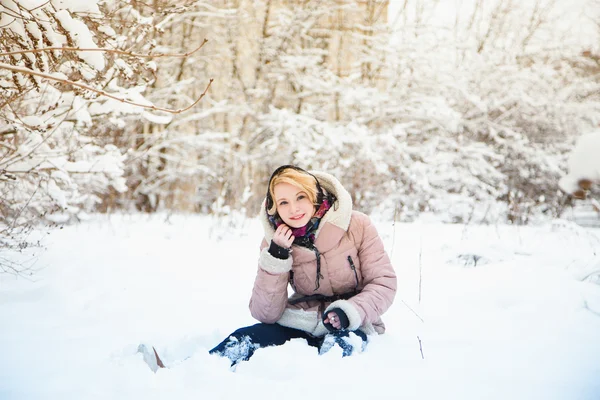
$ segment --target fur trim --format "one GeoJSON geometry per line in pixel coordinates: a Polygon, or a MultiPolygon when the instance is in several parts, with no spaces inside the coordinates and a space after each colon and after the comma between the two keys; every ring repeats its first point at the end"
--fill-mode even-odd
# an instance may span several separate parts
{"type": "Polygon", "coordinates": [[[346,300],[337,300],[330,304],[325,311],[324,314],[325,316],[331,309],[339,308],[346,313],[347,318],[348,316],[349,323],[348,330],[356,330],[362,325],[362,320],[359,312],[353,304],[346,300]]]}
{"type": "Polygon", "coordinates": [[[315,234],[316,237],[318,237],[319,232],[326,223],[330,223],[340,228],[344,231],[347,231],[349,227],[352,213],[352,207],[353,207],[351,195],[342,185],[338,179],[328,173],[316,171],[309,171],[318,179],[320,184],[326,191],[335,195],[337,199],[337,205],[332,207],[324,216],[315,234]]]}
{"type": "Polygon", "coordinates": [[[265,271],[275,274],[280,274],[289,272],[292,268],[293,259],[292,259],[291,255],[286,259],[281,259],[274,257],[268,252],[268,248],[264,248],[260,253],[259,262],[260,267],[265,271]]]}
{"type": "Polygon", "coordinates": [[[328,331],[319,317],[319,314],[315,311],[305,311],[301,309],[293,309],[287,308],[277,322],[279,325],[304,331],[309,333],[317,337],[325,336],[328,332],[328,331]]]}
{"type": "Polygon", "coordinates": [[[272,227],[265,209],[266,205],[266,199],[264,199],[261,205],[259,216],[259,218],[263,227],[264,234],[264,238],[268,245],[271,241],[274,235],[275,231],[272,227]]]}
{"type": "MultiPolygon", "coordinates": [[[[277,322],[279,325],[304,331],[309,333],[316,337],[321,337],[330,333],[327,329],[316,311],[305,311],[301,309],[293,309],[287,308],[281,317],[277,322]]],[[[378,335],[371,322],[362,326],[353,328],[349,314],[347,313],[351,322],[351,324],[348,329],[354,330],[359,329],[368,335],[378,335]]],[[[334,308],[340,308],[346,312],[347,308],[340,307],[339,303],[334,308]]],[[[340,300],[339,302],[345,302],[344,300],[340,300]]],[[[333,305],[338,302],[335,302],[331,304],[333,305]]],[[[357,320],[361,320],[359,316],[357,320]]]]}
{"type": "MultiPolygon", "coordinates": [[[[336,196],[337,200],[336,204],[331,207],[323,217],[315,234],[318,238],[320,231],[326,223],[330,223],[340,228],[346,232],[349,227],[352,214],[352,199],[350,194],[342,185],[336,177],[324,172],[314,171],[310,171],[319,181],[322,188],[336,196]]],[[[269,221],[265,208],[266,198],[262,203],[260,210],[259,218],[263,226],[265,236],[265,240],[268,244],[272,239],[275,231],[269,221]]]]}
{"type": "Polygon", "coordinates": [[[329,333],[330,333],[320,319],[319,320],[317,326],[312,334],[316,337],[320,337],[324,336],[329,333]]]}

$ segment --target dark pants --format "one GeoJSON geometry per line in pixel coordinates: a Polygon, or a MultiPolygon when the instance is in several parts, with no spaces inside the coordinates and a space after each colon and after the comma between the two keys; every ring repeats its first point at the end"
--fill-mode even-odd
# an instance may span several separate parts
{"type": "Polygon", "coordinates": [[[352,332],[362,339],[361,347],[364,348],[367,342],[367,337],[365,333],[359,330],[355,331],[342,330],[331,332],[323,337],[315,337],[308,333],[303,331],[275,324],[269,324],[259,323],[254,325],[238,329],[230,335],[218,345],[208,352],[211,354],[217,354],[224,357],[228,357],[234,365],[240,362],[249,360],[257,349],[262,347],[275,346],[281,345],[292,339],[299,338],[305,339],[309,345],[318,349],[320,354],[323,354],[336,344],[342,348],[343,352],[343,357],[350,356],[356,350],[350,342],[343,339],[348,337],[352,332]]]}

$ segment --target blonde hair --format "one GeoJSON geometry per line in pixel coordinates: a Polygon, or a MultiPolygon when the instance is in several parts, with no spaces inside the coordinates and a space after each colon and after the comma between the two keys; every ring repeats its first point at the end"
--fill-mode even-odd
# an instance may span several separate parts
{"type": "Polygon", "coordinates": [[[317,207],[317,187],[315,178],[311,175],[305,172],[297,170],[293,168],[286,168],[271,179],[269,186],[269,194],[273,200],[273,204],[271,208],[266,211],[270,215],[274,215],[276,212],[276,201],[274,191],[275,186],[280,183],[288,183],[300,189],[306,193],[310,201],[317,207]]]}

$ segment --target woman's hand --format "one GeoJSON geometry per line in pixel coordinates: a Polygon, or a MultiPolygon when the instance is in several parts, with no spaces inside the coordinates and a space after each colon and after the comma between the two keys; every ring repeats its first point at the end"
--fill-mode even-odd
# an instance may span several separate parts
{"type": "Polygon", "coordinates": [[[329,323],[330,324],[336,329],[341,329],[341,323],[340,319],[336,313],[334,312],[329,312],[328,314],[327,312],[327,317],[324,321],[325,323],[329,323]]]}
{"type": "Polygon", "coordinates": [[[274,243],[284,248],[289,249],[291,246],[295,238],[292,234],[292,230],[286,225],[282,223],[277,229],[274,234],[273,239],[272,239],[274,243]]]}

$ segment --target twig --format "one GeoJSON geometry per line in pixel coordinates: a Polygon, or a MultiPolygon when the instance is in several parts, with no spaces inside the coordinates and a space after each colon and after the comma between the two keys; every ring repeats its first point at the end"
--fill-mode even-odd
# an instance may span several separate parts
{"type": "Polygon", "coordinates": [[[419,257],[419,281],[418,300],[419,304],[421,303],[422,287],[422,232],[420,238],[419,257]]]}
{"type": "Polygon", "coordinates": [[[394,210],[393,225],[392,247],[390,254],[390,258],[393,258],[393,256],[395,245],[396,228],[398,208],[397,205],[394,210]]]}
{"type": "Polygon", "coordinates": [[[417,313],[402,299],[400,299],[405,306],[422,322],[424,323],[424,322],[423,318],[418,315],[418,313],[417,313]]]}
{"type": "Polygon", "coordinates": [[[13,222],[10,228],[10,230],[16,229],[15,228],[16,224],[22,213],[28,206],[31,201],[36,194],[41,185],[41,182],[29,198],[24,206],[19,210],[18,214],[14,217],[13,222]]]}
{"type": "Polygon", "coordinates": [[[471,211],[467,220],[464,224],[461,236],[461,240],[462,242],[465,238],[467,231],[467,229],[472,221],[475,213],[475,209],[476,205],[474,204],[473,203],[471,211]]]}
{"type": "Polygon", "coordinates": [[[29,12],[31,12],[43,7],[44,7],[50,3],[50,0],[47,1],[31,9],[24,8],[29,12]]]}
{"type": "MultiPolygon", "coordinates": [[[[2,169],[1,171],[0,169],[0,181],[5,180],[11,180],[13,181],[17,179],[13,174],[7,172],[6,169],[2,169]]],[[[10,150],[16,151],[16,149],[14,149],[8,146],[5,147],[8,148],[10,150]]],[[[3,145],[1,142],[0,145],[3,145]]]]}
{"type": "MultiPolygon", "coordinates": [[[[5,156],[1,158],[0,161],[2,161],[4,165],[11,165],[22,160],[31,156],[36,150],[47,142],[54,133],[55,133],[65,120],[69,114],[65,114],[65,117],[59,123],[54,126],[52,130],[49,134],[44,137],[44,139],[37,144],[32,148],[30,148],[26,154],[20,154],[14,153],[8,160],[4,161],[5,156]]],[[[39,164],[29,169],[28,173],[29,172],[37,168],[39,164]]],[[[17,115],[17,117],[25,126],[30,127],[26,124],[25,124],[17,115]]],[[[69,107],[72,110],[74,98],[69,107]]],[[[10,156],[7,153],[6,157],[10,156]]]]}
{"type": "Polygon", "coordinates": [[[144,108],[175,114],[180,114],[190,109],[200,102],[201,100],[206,94],[214,79],[211,78],[206,88],[199,98],[190,105],[182,109],[175,110],[159,107],[152,105],[146,105],[127,100],[110,94],[102,90],[96,89],[88,85],[72,81],[68,79],[59,78],[54,76],[39,72],[23,67],[12,66],[8,64],[0,63],[0,69],[6,69],[28,75],[38,76],[42,78],[81,88],[124,103],[144,108]]]}
{"type": "MultiPolygon", "coordinates": [[[[30,87],[29,89],[20,91],[16,93],[5,101],[5,102],[0,105],[0,110],[4,108],[5,106],[10,104],[20,96],[24,95],[26,93],[31,90],[32,90],[30,87]]],[[[2,98],[5,99],[5,96],[1,95],[2,98]]]]}
{"type": "Polygon", "coordinates": [[[159,356],[155,348],[153,347],[152,347],[154,354],[155,355],[157,364],[159,368],[166,368],[163,362],[159,356]]]}
{"type": "Polygon", "coordinates": [[[25,265],[25,262],[21,263],[18,263],[4,257],[0,257],[0,273],[4,273],[9,274],[23,278],[31,282],[36,282],[30,276],[38,270],[33,268],[36,262],[35,259],[32,263],[31,259],[26,261],[30,265],[25,265]]]}
{"type": "Polygon", "coordinates": [[[417,334],[417,337],[419,344],[420,351],[422,359],[424,359],[423,349],[422,346],[422,342],[419,336],[417,334]]]}
{"type": "MultiPolygon", "coordinates": [[[[28,18],[22,15],[16,14],[13,13],[13,10],[10,10],[10,12],[7,8],[3,7],[4,9],[2,12],[16,19],[21,19],[27,21],[35,21],[35,19],[33,18],[28,18]]],[[[14,22],[14,20],[8,24],[4,26],[10,25],[10,23],[14,22]]]]}
{"type": "Polygon", "coordinates": [[[0,53],[0,56],[18,55],[19,54],[55,51],[73,51],[100,52],[120,54],[134,57],[145,58],[175,57],[185,58],[201,49],[208,41],[208,39],[204,39],[200,46],[190,52],[184,53],[172,53],[142,54],[134,53],[122,50],[106,48],[84,48],[62,47],[52,47],[33,49],[29,49],[10,52],[0,53]]]}

